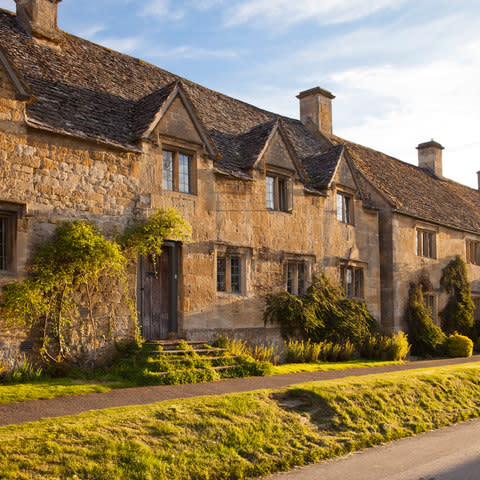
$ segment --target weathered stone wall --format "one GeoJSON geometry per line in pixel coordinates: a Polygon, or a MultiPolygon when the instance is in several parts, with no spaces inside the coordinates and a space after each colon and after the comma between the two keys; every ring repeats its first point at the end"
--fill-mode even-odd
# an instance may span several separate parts
{"type": "MultiPolygon", "coordinates": [[[[426,223],[403,215],[395,214],[393,218],[393,291],[392,303],[395,307],[393,313],[393,324],[395,330],[406,330],[407,326],[405,322],[405,311],[408,301],[409,286],[411,282],[417,282],[423,278],[428,279],[434,288],[433,292],[437,298],[436,311],[437,315],[445,306],[448,300],[448,295],[441,290],[440,283],[443,268],[459,254],[465,261],[466,255],[466,239],[476,237],[460,231],[445,227],[426,223]],[[436,259],[417,256],[416,235],[416,228],[428,229],[436,232],[436,259]]],[[[480,267],[475,265],[467,265],[469,279],[472,284],[472,292],[480,294],[480,267]]]]}

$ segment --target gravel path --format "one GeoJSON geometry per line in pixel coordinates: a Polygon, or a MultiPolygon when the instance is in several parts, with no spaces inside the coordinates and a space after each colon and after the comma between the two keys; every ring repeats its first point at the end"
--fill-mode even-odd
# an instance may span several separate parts
{"type": "Polygon", "coordinates": [[[182,385],[174,385],[118,389],[103,393],[94,393],[84,395],[6,404],[0,404],[0,426],[37,421],[42,419],[73,415],[88,411],[124,406],[143,405],[162,401],[200,396],[247,392],[262,389],[279,389],[296,384],[308,382],[401,371],[423,368],[470,363],[480,361],[480,356],[474,356],[467,359],[463,358],[411,362],[401,365],[394,365],[378,367],[361,368],[322,372],[312,372],[262,377],[253,377],[224,380],[218,382],[182,385]]]}

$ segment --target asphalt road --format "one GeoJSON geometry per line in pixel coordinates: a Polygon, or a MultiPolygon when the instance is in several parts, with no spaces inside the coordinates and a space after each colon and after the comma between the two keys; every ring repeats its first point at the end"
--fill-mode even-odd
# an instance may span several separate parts
{"type": "Polygon", "coordinates": [[[475,419],[438,430],[393,442],[377,447],[364,450],[336,460],[324,462],[289,472],[268,477],[268,480],[388,480],[480,480],[480,419],[475,419]]]}

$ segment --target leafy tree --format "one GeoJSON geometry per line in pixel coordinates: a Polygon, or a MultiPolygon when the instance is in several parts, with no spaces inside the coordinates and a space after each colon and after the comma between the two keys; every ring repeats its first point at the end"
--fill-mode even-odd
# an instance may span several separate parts
{"type": "Polygon", "coordinates": [[[449,300],[446,306],[440,314],[443,324],[444,330],[448,333],[458,332],[464,335],[471,336],[474,323],[474,313],[475,307],[471,295],[471,288],[468,279],[466,265],[463,259],[458,256],[448,264],[443,270],[443,274],[441,280],[441,286],[450,296],[449,300]]]}
{"type": "Polygon", "coordinates": [[[446,338],[441,328],[434,324],[431,316],[431,312],[425,307],[422,286],[417,284],[412,283],[410,287],[409,296],[409,300],[406,315],[409,328],[409,339],[412,346],[412,353],[419,356],[434,355],[440,354],[446,338]]]}

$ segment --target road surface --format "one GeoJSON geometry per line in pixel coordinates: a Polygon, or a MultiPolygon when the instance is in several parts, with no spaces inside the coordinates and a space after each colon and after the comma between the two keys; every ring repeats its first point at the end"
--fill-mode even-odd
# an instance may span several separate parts
{"type": "Polygon", "coordinates": [[[393,442],[377,447],[364,450],[336,460],[329,461],[269,477],[265,480],[448,480],[480,480],[480,419],[475,419],[438,430],[393,442]]]}

